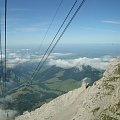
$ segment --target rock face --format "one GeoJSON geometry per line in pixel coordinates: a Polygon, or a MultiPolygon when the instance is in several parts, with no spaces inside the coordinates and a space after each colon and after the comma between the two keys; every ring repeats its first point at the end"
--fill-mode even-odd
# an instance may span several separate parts
{"type": "Polygon", "coordinates": [[[16,118],[16,120],[120,120],[120,58],[117,58],[117,59],[111,62],[108,67],[106,71],[103,76],[103,78],[94,83],[94,85],[90,87],[90,85],[87,89],[85,84],[83,84],[83,86],[78,89],[76,89],[65,94],[57,98],[37,109],[35,111],[29,112],[24,113],[23,115],[16,118]]]}

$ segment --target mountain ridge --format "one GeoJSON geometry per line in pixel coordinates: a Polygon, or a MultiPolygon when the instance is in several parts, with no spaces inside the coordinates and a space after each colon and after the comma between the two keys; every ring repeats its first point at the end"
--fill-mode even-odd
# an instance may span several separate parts
{"type": "Polygon", "coordinates": [[[109,65],[102,78],[94,83],[93,86],[89,86],[87,89],[85,84],[84,84],[79,88],[69,92],[55,99],[48,103],[43,105],[39,108],[34,111],[30,112],[26,112],[21,116],[19,116],[15,119],[18,120],[64,120],[119,120],[120,118],[120,72],[120,57],[119,57],[114,61],[112,61],[109,65]]]}

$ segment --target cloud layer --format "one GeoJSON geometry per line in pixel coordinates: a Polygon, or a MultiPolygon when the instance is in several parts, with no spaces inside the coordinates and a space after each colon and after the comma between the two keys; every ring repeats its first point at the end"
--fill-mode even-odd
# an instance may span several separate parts
{"type": "MultiPolygon", "coordinates": [[[[35,53],[31,54],[27,53],[28,51],[28,49],[22,49],[21,48],[22,53],[25,53],[23,54],[18,54],[21,53],[21,52],[17,53],[16,52],[12,52],[8,53],[8,57],[7,64],[9,67],[15,67],[13,66],[17,65],[21,63],[30,62],[39,62],[43,56],[44,55],[34,54],[35,53]]],[[[50,58],[51,59],[57,59],[63,57],[61,58],[66,57],[72,55],[72,53],[52,53],[49,57],[48,62],[50,58]]],[[[45,57],[46,59],[46,56],[45,57]]]]}
{"type": "MultiPolygon", "coordinates": [[[[51,65],[55,65],[55,66],[67,69],[74,67],[76,67],[80,69],[82,69],[82,66],[88,66],[88,65],[94,68],[102,70],[105,70],[107,65],[108,65],[108,63],[114,58],[110,56],[105,56],[98,58],[94,58],[80,57],[72,59],[67,59],[74,55],[71,53],[52,53],[49,57],[47,61],[48,64],[51,65]]],[[[44,55],[39,55],[39,53],[32,53],[30,49],[22,49],[18,52],[14,52],[10,51],[8,53],[7,65],[10,67],[15,67],[13,66],[17,65],[21,63],[30,62],[39,62],[43,56],[44,55]]]]}
{"type": "Polygon", "coordinates": [[[79,68],[81,71],[83,65],[84,66],[88,66],[88,65],[94,68],[102,70],[105,70],[108,64],[112,59],[113,61],[113,58],[109,56],[103,56],[105,57],[97,58],[93,58],[81,57],[74,59],[70,59],[66,60],[62,59],[52,59],[49,61],[49,65],[54,65],[58,67],[65,68],[63,69],[68,69],[74,67],[79,68]]]}
{"type": "Polygon", "coordinates": [[[107,21],[101,21],[104,23],[115,24],[119,25],[118,24],[120,25],[120,21],[116,21],[106,20],[107,21]]]}

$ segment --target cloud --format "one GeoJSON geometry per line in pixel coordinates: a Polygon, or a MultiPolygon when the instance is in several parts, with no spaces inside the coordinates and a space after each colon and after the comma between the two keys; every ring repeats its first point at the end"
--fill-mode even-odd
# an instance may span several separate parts
{"type": "Polygon", "coordinates": [[[41,31],[45,31],[47,29],[45,27],[33,26],[27,26],[29,27],[25,26],[27,27],[15,28],[16,33],[17,32],[34,32],[41,31]]]}
{"type": "Polygon", "coordinates": [[[16,28],[15,29],[16,32],[32,32],[43,31],[47,30],[49,23],[45,22],[43,23],[34,23],[36,24],[32,23],[34,24],[29,24],[25,26],[16,28]]]}
{"type": "MultiPolygon", "coordinates": [[[[94,31],[105,32],[110,32],[114,33],[118,31],[110,29],[103,29],[99,28],[89,27],[82,26],[79,28],[86,30],[90,31],[90,30],[94,31]]],[[[104,22],[103,20],[102,22],[104,22]]]]}
{"type": "Polygon", "coordinates": [[[49,65],[54,65],[58,67],[65,68],[63,69],[68,69],[73,67],[80,68],[78,69],[82,70],[82,66],[88,66],[88,65],[94,68],[101,70],[105,70],[108,64],[112,59],[113,61],[113,58],[109,56],[103,56],[105,57],[97,58],[92,58],[82,57],[74,59],[70,59],[66,60],[62,59],[52,59],[49,61],[49,65]]]}
{"type": "Polygon", "coordinates": [[[14,12],[18,11],[16,12],[20,11],[24,11],[28,9],[16,8],[11,8],[7,10],[10,11],[16,11],[14,12]]]}
{"type": "Polygon", "coordinates": [[[105,21],[101,21],[104,23],[113,24],[117,24],[118,25],[119,24],[120,26],[120,21],[112,21],[109,20],[105,21]]]}
{"type": "Polygon", "coordinates": [[[7,62],[8,67],[13,67],[17,65],[22,63],[31,62],[31,63],[34,62],[39,62],[41,60],[42,56],[40,55],[41,56],[37,55],[30,55],[24,54],[26,55],[14,55],[14,57],[9,56],[9,58],[7,62]]]}
{"type": "Polygon", "coordinates": [[[5,58],[5,54],[2,54],[2,58],[4,59],[5,58]]]}
{"type": "Polygon", "coordinates": [[[35,32],[39,30],[37,27],[24,27],[22,28],[16,28],[16,31],[19,32],[35,32]]]}
{"type": "MultiPolygon", "coordinates": [[[[43,55],[36,54],[32,53],[34,54],[30,54],[27,52],[32,50],[30,49],[22,49],[18,52],[20,53],[13,52],[9,52],[8,54],[8,58],[7,65],[10,67],[15,67],[13,66],[17,65],[21,63],[30,62],[39,62],[43,56],[43,55]]],[[[53,53],[49,56],[48,60],[51,59],[58,59],[59,58],[69,56],[73,54],[71,53],[53,53]]],[[[45,59],[47,56],[46,54],[45,59]]]]}
{"type": "Polygon", "coordinates": [[[10,53],[9,56],[12,57],[16,57],[16,53],[10,53]]]}
{"type": "Polygon", "coordinates": [[[9,120],[7,119],[12,120],[17,113],[16,111],[12,110],[4,110],[0,109],[0,120],[9,120]]]}
{"type": "MultiPolygon", "coordinates": [[[[0,120],[13,120],[15,116],[15,114],[16,116],[18,112],[16,110],[12,110],[8,109],[5,110],[2,108],[0,108],[0,120]]],[[[6,104],[10,103],[9,104],[13,102],[14,102],[14,101],[10,95],[8,95],[4,98],[0,98],[1,107],[2,107],[2,104],[6,103],[6,104]]]]}
{"type": "Polygon", "coordinates": [[[31,26],[38,27],[45,27],[49,26],[50,22],[44,22],[40,23],[35,23],[31,24],[31,26]]]}
{"type": "Polygon", "coordinates": [[[57,57],[61,57],[68,56],[72,55],[72,53],[52,53],[51,56],[55,58],[57,57]]]}
{"type": "MultiPolygon", "coordinates": [[[[93,58],[81,57],[73,59],[67,59],[71,57],[69,56],[72,56],[72,53],[59,53],[55,52],[57,53],[52,53],[49,57],[47,61],[48,64],[51,65],[55,65],[55,66],[67,69],[74,67],[76,67],[80,69],[82,69],[83,64],[84,66],[88,66],[88,65],[94,68],[98,69],[105,70],[107,65],[109,62],[109,61],[113,59],[111,56],[105,56],[98,58],[93,58]]],[[[12,52],[8,54],[8,59],[7,64],[9,67],[13,67],[19,64],[27,62],[32,62],[30,63],[35,62],[40,62],[40,61],[43,56],[44,55],[34,54],[35,53],[31,54],[30,54],[26,52],[30,49],[21,49],[22,53],[20,52],[21,53],[16,53],[12,52]]],[[[46,58],[47,54],[45,57],[46,58]]]]}
{"type": "Polygon", "coordinates": [[[25,49],[21,49],[21,51],[30,51],[32,49],[27,49],[29,48],[25,49]]]}
{"type": "MultiPolygon", "coordinates": [[[[13,119],[17,113],[17,111],[8,109],[4,110],[5,109],[0,109],[0,120],[9,120],[7,119],[12,120],[13,120],[13,119]]],[[[11,96],[9,95],[8,95],[4,98],[0,98],[0,103],[2,104],[6,103],[10,103],[14,102],[11,96]]]]}

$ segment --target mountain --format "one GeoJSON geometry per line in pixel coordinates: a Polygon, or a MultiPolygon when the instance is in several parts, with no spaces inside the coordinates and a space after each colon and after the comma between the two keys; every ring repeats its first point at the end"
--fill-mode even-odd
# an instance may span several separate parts
{"type": "MultiPolygon", "coordinates": [[[[31,111],[37,108],[59,96],[66,93],[71,90],[78,88],[82,85],[82,81],[85,79],[91,85],[97,80],[101,78],[103,74],[103,71],[98,69],[93,68],[90,66],[82,66],[82,70],[79,69],[75,67],[67,69],[65,69],[58,67],[54,66],[46,67],[43,72],[40,72],[36,78],[31,82],[33,83],[28,82],[30,81],[31,74],[33,71],[32,65],[28,63],[24,64],[19,65],[14,67],[15,68],[9,68],[8,71],[10,71],[11,75],[9,75],[9,72],[7,72],[9,76],[8,77],[7,88],[9,88],[7,91],[6,96],[7,94],[6,99],[9,97],[11,99],[13,99],[11,101],[7,100],[7,104],[6,109],[15,110],[19,113],[17,114],[21,114],[26,111],[31,111]]],[[[2,102],[0,102],[1,107],[2,106],[2,102]]]]}
{"type": "Polygon", "coordinates": [[[82,87],[79,88],[69,92],[61,96],[42,106],[34,111],[30,112],[26,112],[21,116],[19,116],[15,119],[18,120],[120,120],[120,57],[113,61],[109,64],[109,65],[102,78],[94,83],[92,86],[85,86],[88,84],[84,83],[83,82],[82,87]]]}

